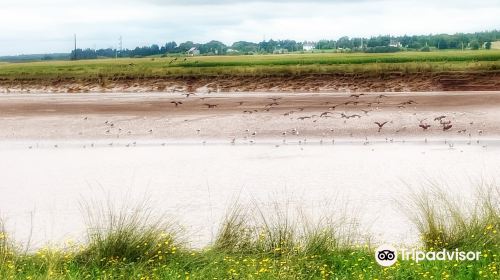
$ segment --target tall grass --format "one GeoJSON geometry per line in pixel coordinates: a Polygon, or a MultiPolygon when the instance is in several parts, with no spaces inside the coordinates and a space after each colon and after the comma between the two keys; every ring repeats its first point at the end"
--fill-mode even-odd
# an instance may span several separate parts
{"type": "Polygon", "coordinates": [[[222,223],[213,245],[214,250],[229,252],[236,252],[249,254],[254,253],[261,253],[278,255],[289,254],[320,254],[347,249],[353,245],[355,241],[359,241],[359,231],[357,218],[355,214],[351,213],[350,217],[326,212],[320,217],[315,218],[308,215],[300,208],[292,209],[289,204],[282,204],[274,203],[272,209],[267,211],[260,208],[255,205],[249,206],[244,206],[237,204],[233,205],[222,223]]]}
{"type": "Polygon", "coordinates": [[[77,254],[76,259],[81,262],[94,264],[107,264],[118,261],[129,262],[150,262],[156,259],[162,259],[170,253],[177,251],[181,244],[177,242],[181,230],[176,226],[174,222],[163,215],[159,216],[155,216],[154,212],[149,207],[147,200],[133,205],[126,205],[118,206],[109,199],[104,203],[95,203],[84,202],[82,205],[87,226],[86,247],[77,254]]]}
{"type": "Polygon", "coordinates": [[[3,220],[0,217],[0,277],[5,273],[3,272],[14,267],[15,262],[18,257],[20,253],[15,246],[14,241],[10,237],[7,231],[3,220]]]}
{"type": "Polygon", "coordinates": [[[419,231],[424,247],[429,250],[438,249],[453,249],[457,248],[467,250],[478,250],[489,248],[498,247],[500,243],[500,189],[492,185],[483,185],[477,189],[474,197],[461,197],[453,194],[434,183],[430,183],[430,185],[418,192],[413,192],[410,197],[406,202],[408,206],[407,211],[411,220],[419,231]]]}
{"type": "MultiPolygon", "coordinates": [[[[438,187],[416,193],[410,199],[407,210],[422,236],[422,246],[429,250],[437,250],[441,248],[482,251],[481,260],[476,262],[423,262],[401,261],[388,269],[375,264],[372,248],[361,239],[360,229],[353,211],[336,205],[333,211],[323,211],[321,215],[313,217],[300,208],[294,208],[288,203],[275,203],[268,208],[251,204],[247,206],[237,203],[230,207],[212,244],[202,249],[193,249],[185,246],[179,229],[172,220],[163,215],[155,215],[146,199],[142,203],[117,205],[108,200],[104,203],[90,201],[81,204],[88,229],[85,243],[63,249],[44,248],[32,253],[23,253],[14,249],[12,240],[3,235],[0,239],[0,279],[338,279],[498,279],[500,258],[499,237],[499,188],[484,188],[466,204],[438,187]]],[[[0,232],[6,231],[0,222],[0,232]]]]}
{"type": "Polygon", "coordinates": [[[8,238],[4,223],[2,219],[0,219],[0,266],[3,266],[8,259],[10,255],[11,249],[11,245],[8,239],[8,238]]]}

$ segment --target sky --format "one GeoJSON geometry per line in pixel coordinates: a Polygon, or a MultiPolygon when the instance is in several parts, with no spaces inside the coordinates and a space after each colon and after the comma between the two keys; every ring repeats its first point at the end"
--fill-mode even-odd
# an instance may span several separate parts
{"type": "Polygon", "coordinates": [[[163,45],[167,41],[183,42],[189,40],[202,43],[212,40],[218,40],[228,44],[241,40],[257,42],[272,39],[291,39],[299,41],[316,41],[322,39],[336,39],[342,36],[365,37],[380,35],[404,35],[469,32],[500,29],[500,0],[335,0],[276,0],[266,1],[244,0],[217,0],[211,1],[197,0],[0,0],[0,55],[10,55],[36,53],[70,52],[73,47],[73,34],[77,34],[78,48],[118,48],[119,37],[122,36],[124,48],[155,44],[163,45]]]}

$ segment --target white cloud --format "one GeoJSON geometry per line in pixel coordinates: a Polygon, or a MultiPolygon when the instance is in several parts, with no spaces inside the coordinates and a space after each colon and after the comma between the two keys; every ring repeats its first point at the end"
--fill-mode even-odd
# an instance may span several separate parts
{"type": "Polygon", "coordinates": [[[240,40],[261,41],[263,37],[279,39],[314,40],[329,38],[337,38],[344,35],[355,36],[368,36],[382,34],[418,34],[467,32],[496,29],[500,28],[500,6],[497,1],[489,0],[478,1],[450,0],[439,1],[429,0],[415,1],[378,0],[370,1],[364,0],[350,1],[344,0],[330,1],[322,0],[308,1],[304,0],[244,1],[218,0],[214,1],[194,0],[175,1],[143,0],[100,1],[96,0],[79,1],[73,0],[0,0],[0,55],[7,54],[50,52],[68,52],[72,46],[72,35],[77,32],[80,47],[105,47],[116,46],[120,35],[124,37],[124,47],[131,47],[155,43],[162,44],[167,41],[174,40],[178,42],[188,40],[202,42],[214,39],[229,43],[240,40]]]}

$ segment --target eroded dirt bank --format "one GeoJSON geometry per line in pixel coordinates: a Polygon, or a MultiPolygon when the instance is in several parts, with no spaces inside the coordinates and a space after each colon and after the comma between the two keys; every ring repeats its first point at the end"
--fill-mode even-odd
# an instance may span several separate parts
{"type": "Polygon", "coordinates": [[[46,79],[34,79],[0,80],[0,92],[7,93],[34,92],[55,93],[99,92],[197,92],[201,93],[220,92],[322,92],[391,92],[414,91],[489,91],[500,90],[500,71],[486,71],[478,72],[404,73],[400,72],[388,73],[355,73],[311,74],[291,74],[260,76],[217,76],[149,77],[138,78],[134,77],[94,78],[82,79],[68,78],[46,79]]]}

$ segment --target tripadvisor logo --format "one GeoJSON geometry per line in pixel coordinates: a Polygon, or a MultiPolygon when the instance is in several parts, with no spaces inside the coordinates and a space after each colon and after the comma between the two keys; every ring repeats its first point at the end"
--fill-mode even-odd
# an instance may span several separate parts
{"type": "MultiPolygon", "coordinates": [[[[426,252],[414,249],[410,250],[405,249],[401,249],[399,252],[402,261],[409,261],[409,260],[417,262],[424,261],[476,261],[480,259],[481,252],[475,252],[471,251],[467,252],[463,251],[459,251],[459,249],[451,250],[444,249],[440,251],[430,251],[426,252]]],[[[395,247],[386,244],[378,247],[375,252],[375,259],[379,265],[384,266],[392,266],[398,259],[398,252],[395,247]]]]}
{"type": "Polygon", "coordinates": [[[392,266],[397,260],[397,252],[396,248],[390,245],[385,244],[378,247],[375,252],[375,259],[379,265],[384,266],[392,266]]]}

